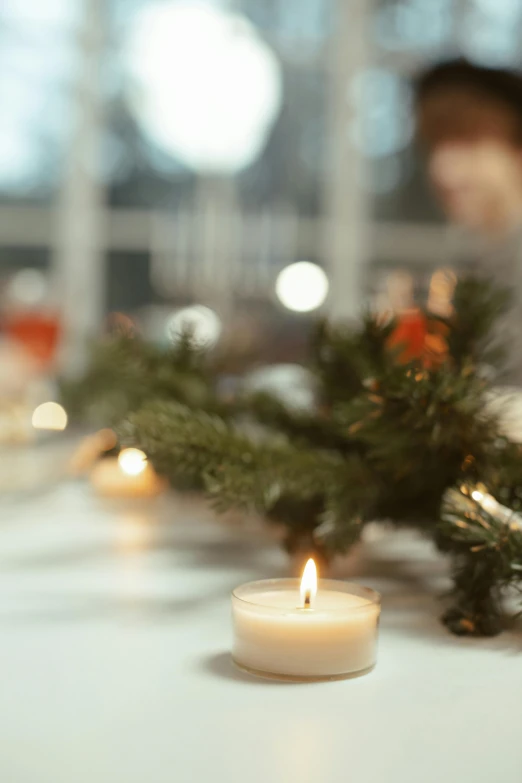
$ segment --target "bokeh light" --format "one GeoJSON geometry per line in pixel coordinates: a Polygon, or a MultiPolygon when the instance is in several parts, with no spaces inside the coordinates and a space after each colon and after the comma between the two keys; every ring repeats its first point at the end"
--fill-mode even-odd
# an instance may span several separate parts
{"type": "Polygon", "coordinates": [[[202,348],[212,348],[218,341],[222,332],[222,323],[218,315],[208,307],[201,305],[193,305],[179,310],[170,316],[166,325],[166,333],[169,340],[174,343],[178,342],[182,336],[190,334],[195,344],[202,348]]]}
{"type": "Polygon", "coordinates": [[[329,284],[327,276],[323,269],[317,265],[308,261],[300,261],[286,267],[279,275],[276,282],[276,293],[279,299],[286,308],[298,312],[308,312],[318,308],[324,303],[328,294],[329,284]]]}
{"type": "Polygon", "coordinates": [[[135,16],[126,47],[125,59],[129,82],[126,99],[144,132],[162,151],[179,159],[194,170],[212,172],[236,172],[247,166],[257,158],[265,143],[281,105],[282,87],[279,62],[273,52],[245,18],[199,2],[180,2],[175,4],[151,3],[135,16]]]}
{"type": "Polygon", "coordinates": [[[45,274],[37,269],[28,268],[20,271],[13,275],[7,287],[7,295],[9,300],[13,303],[26,306],[34,306],[41,303],[45,298],[47,291],[47,284],[45,274]]]}
{"type": "Polygon", "coordinates": [[[138,475],[144,471],[147,464],[147,458],[144,452],[138,449],[133,448],[129,448],[121,451],[118,457],[118,462],[123,472],[132,476],[138,475]]]}
{"type": "Polygon", "coordinates": [[[66,410],[59,404],[51,401],[40,404],[34,411],[32,417],[32,424],[35,429],[53,431],[64,431],[68,422],[66,410]]]}
{"type": "Polygon", "coordinates": [[[313,411],[315,407],[316,395],[316,385],[314,376],[307,368],[297,364],[277,364],[260,367],[247,374],[243,381],[244,389],[250,393],[265,392],[278,398],[290,409],[313,411]]]}

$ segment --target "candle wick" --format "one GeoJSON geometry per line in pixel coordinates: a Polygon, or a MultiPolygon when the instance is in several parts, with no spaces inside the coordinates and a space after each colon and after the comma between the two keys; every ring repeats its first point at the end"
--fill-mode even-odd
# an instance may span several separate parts
{"type": "Polygon", "coordinates": [[[311,591],[306,591],[304,598],[304,608],[306,609],[310,609],[311,607],[311,591]]]}

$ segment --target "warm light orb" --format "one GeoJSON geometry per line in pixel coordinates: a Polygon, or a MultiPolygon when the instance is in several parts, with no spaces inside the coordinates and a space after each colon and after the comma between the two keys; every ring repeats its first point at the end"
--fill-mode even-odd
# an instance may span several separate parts
{"type": "Polygon", "coordinates": [[[55,402],[47,402],[38,406],[34,411],[32,417],[32,424],[35,429],[58,431],[64,431],[67,425],[67,415],[65,410],[62,406],[55,402]]]}
{"type": "Polygon", "coordinates": [[[118,457],[118,462],[122,471],[128,475],[134,476],[138,475],[144,471],[147,464],[147,458],[144,452],[138,449],[133,448],[129,448],[121,451],[118,457]]]}
{"type": "Polygon", "coordinates": [[[311,557],[307,562],[304,569],[300,587],[300,593],[302,605],[305,608],[311,608],[313,600],[317,593],[317,569],[314,561],[311,557]]]}
{"type": "Polygon", "coordinates": [[[478,490],[474,490],[471,494],[472,499],[479,503],[484,499],[484,494],[478,490]]]}
{"type": "Polygon", "coordinates": [[[279,273],[276,283],[276,294],[283,305],[289,309],[298,312],[309,312],[321,306],[326,299],[329,289],[329,284],[327,276],[323,269],[317,265],[308,261],[299,261],[288,266],[279,273]]]}

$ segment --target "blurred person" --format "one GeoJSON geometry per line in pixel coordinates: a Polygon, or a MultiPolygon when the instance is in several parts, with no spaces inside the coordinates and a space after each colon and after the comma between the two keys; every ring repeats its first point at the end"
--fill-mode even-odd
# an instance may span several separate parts
{"type": "Polygon", "coordinates": [[[437,65],[421,75],[416,84],[416,108],[418,135],[426,153],[428,175],[448,219],[481,238],[483,250],[473,262],[474,270],[509,288],[513,295],[512,307],[501,325],[503,342],[509,345],[509,353],[502,374],[507,382],[522,385],[522,76],[514,72],[474,65],[462,60],[454,60],[437,65]]]}
{"type": "Polygon", "coordinates": [[[522,77],[512,72],[473,65],[461,59],[436,66],[423,74],[417,83],[417,114],[419,137],[427,152],[429,175],[446,214],[453,221],[484,234],[499,235],[522,223],[522,77]]]}

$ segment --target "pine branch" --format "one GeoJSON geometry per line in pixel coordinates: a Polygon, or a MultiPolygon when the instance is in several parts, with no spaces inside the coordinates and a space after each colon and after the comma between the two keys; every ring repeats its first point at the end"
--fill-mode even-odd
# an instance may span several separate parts
{"type": "MultiPolygon", "coordinates": [[[[368,473],[360,462],[353,458],[348,461],[334,453],[297,447],[280,438],[268,437],[255,439],[219,418],[172,403],[154,403],[131,415],[121,433],[122,441],[142,448],[160,472],[175,480],[180,475],[188,479],[204,478],[206,488],[216,508],[221,511],[234,507],[240,507],[266,514],[287,526],[288,530],[310,534],[324,521],[342,520],[344,540],[353,537],[352,525],[360,526],[360,512],[372,496],[368,473]],[[347,486],[354,488],[349,494],[346,490],[347,486]]],[[[320,542],[326,547],[328,539],[327,531],[323,529],[320,542]]]]}
{"type": "Polygon", "coordinates": [[[497,364],[502,361],[504,353],[502,346],[493,340],[494,328],[499,319],[508,310],[513,294],[508,290],[494,285],[491,280],[466,276],[458,281],[454,294],[454,316],[447,322],[450,328],[448,342],[449,354],[459,368],[470,362],[476,366],[481,362],[497,364]]]}
{"type": "Polygon", "coordinates": [[[253,475],[258,483],[254,486],[257,504],[264,508],[268,508],[281,492],[276,487],[284,487],[288,493],[296,492],[306,498],[322,493],[325,479],[333,467],[343,463],[336,456],[311,454],[303,450],[295,448],[282,439],[254,440],[220,418],[203,411],[193,411],[177,403],[158,402],[144,407],[129,417],[128,423],[124,429],[125,442],[132,442],[141,446],[152,459],[161,461],[161,471],[167,474],[180,469],[190,474],[203,474],[217,481],[224,468],[237,472],[230,484],[240,488],[243,474],[247,483],[253,475]]]}
{"type": "Polygon", "coordinates": [[[447,365],[432,371],[411,367],[393,367],[375,384],[375,391],[365,394],[337,407],[334,415],[340,429],[351,432],[364,449],[365,457],[384,488],[379,501],[377,516],[431,528],[438,517],[442,494],[470,469],[472,465],[483,464],[490,453],[497,435],[495,419],[484,413],[484,387],[482,382],[465,372],[459,373],[447,365]]]}
{"type": "Polygon", "coordinates": [[[346,433],[340,431],[337,425],[326,411],[308,411],[291,409],[275,396],[265,392],[261,392],[238,400],[235,407],[237,413],[243,412],[247,417],[252,418],[260,424],[287,437],[294,439],[294,444],[326,449],[336,449],[342,454],[353,450],[353,439],[346,433]]]}
{"type": "Polygon", "coordinates": [[[149,344],[140,338],[126,334],[116,334],[93,344],[89,369],[78,382],[62,382],[62,395],[69,413],[74,417],[86,420],[101,426],[114,426],[127,415],[151,399],[172,399],[198,407],[220,410],[215,397],[213,374],[208,364],[208,356],[197,345],[188,334],[181,335],[176,345],[164,350],[149,344]]]}
{"type": "Polygon", "coordinates": [[[522,518],[497,503],[484,486],[463,485],[460,490],[452,489],[445,496],[439,530],[446,548],[454,554],[454,604],[444,617],[444,621],[453,632],[464,635],[493,635],[501,631],[501,598],[507,587],[522,582],[522,518]]]}
{"type": "Polygon", "coordinates": [[[498,437],[488,453],[488,459],[483,461],[475,472],[476,478],[481,480],[489,489],[494,496],[505,506],[512,508],[514,512],[522,512],[522,445],[508,441],[505,437],[498,437]]]}
{"type": "Polygon", "coordinates": [[[320,381],[322,390],[322,404],[330,408],[340,401],[344,401],[364,392],[370,380],[381,375],[393,362],[393,354],[388,347],[388,340],[395,326],[394,322],[380,324],[372,315],[366,315],[359,330],[340,325],[333,326],[325,322],[320,324],[312,341],[311,349],[312,355],[312,368],[320,381]]]}
{"type": "Polygon", "coordinates": [[[400,364],[389,343],[396,323],[381,324],[369,316],[358,329],[321,324],[311,348],[311,363],[319,390],[317,411],[294,411],[267,393],[234,398],[223,404],[217,395],[218,380],[207,358],[196,355],[189,343],[173,357],[135,342],[108,347],[99,354],[84,390],[87,396],[113,406],[116,416],[128,416],[121,428],[123,441],[143,448],[158,470],[176,483],[204,484],[214,505],[221,510],[236,507],[256,510],[285,525],[287,549],[294,551],[305,542],[323,553],[345,551],[355,542],[367,520],[386,519],[422,527],[455,559],[455,604],[444,620],[455,633],[491,634],[499,629],[501,593],[520,579],[522,535],[498,515],[461,507],[461,497],[446,493],[452,487],[483,480],[507,507],[522,508],[521,449],[500,434],[499,423],[488,405],[486,383],[476,372],[479,363],[490,357],[492,327],[508,298],[483,281],[463,280],[456,287],[454,316],[443,323],[449,352],[439,351],[436,363],[423,356],[409,364],[400,364]]]}
{"type": "Polygon", "coordinates": [[[496,501],[483,485],[462,485],[459,490],[453,489],[449,490],[444,499],[440,528],[441,532],[452,542],[459,545],[457,549],[468,552],[478,553],[487,549],[494,551],[498,556],[502,583],[507,585],[514,580],[519,580],[522,576],[522,517],[496,501]]]}

